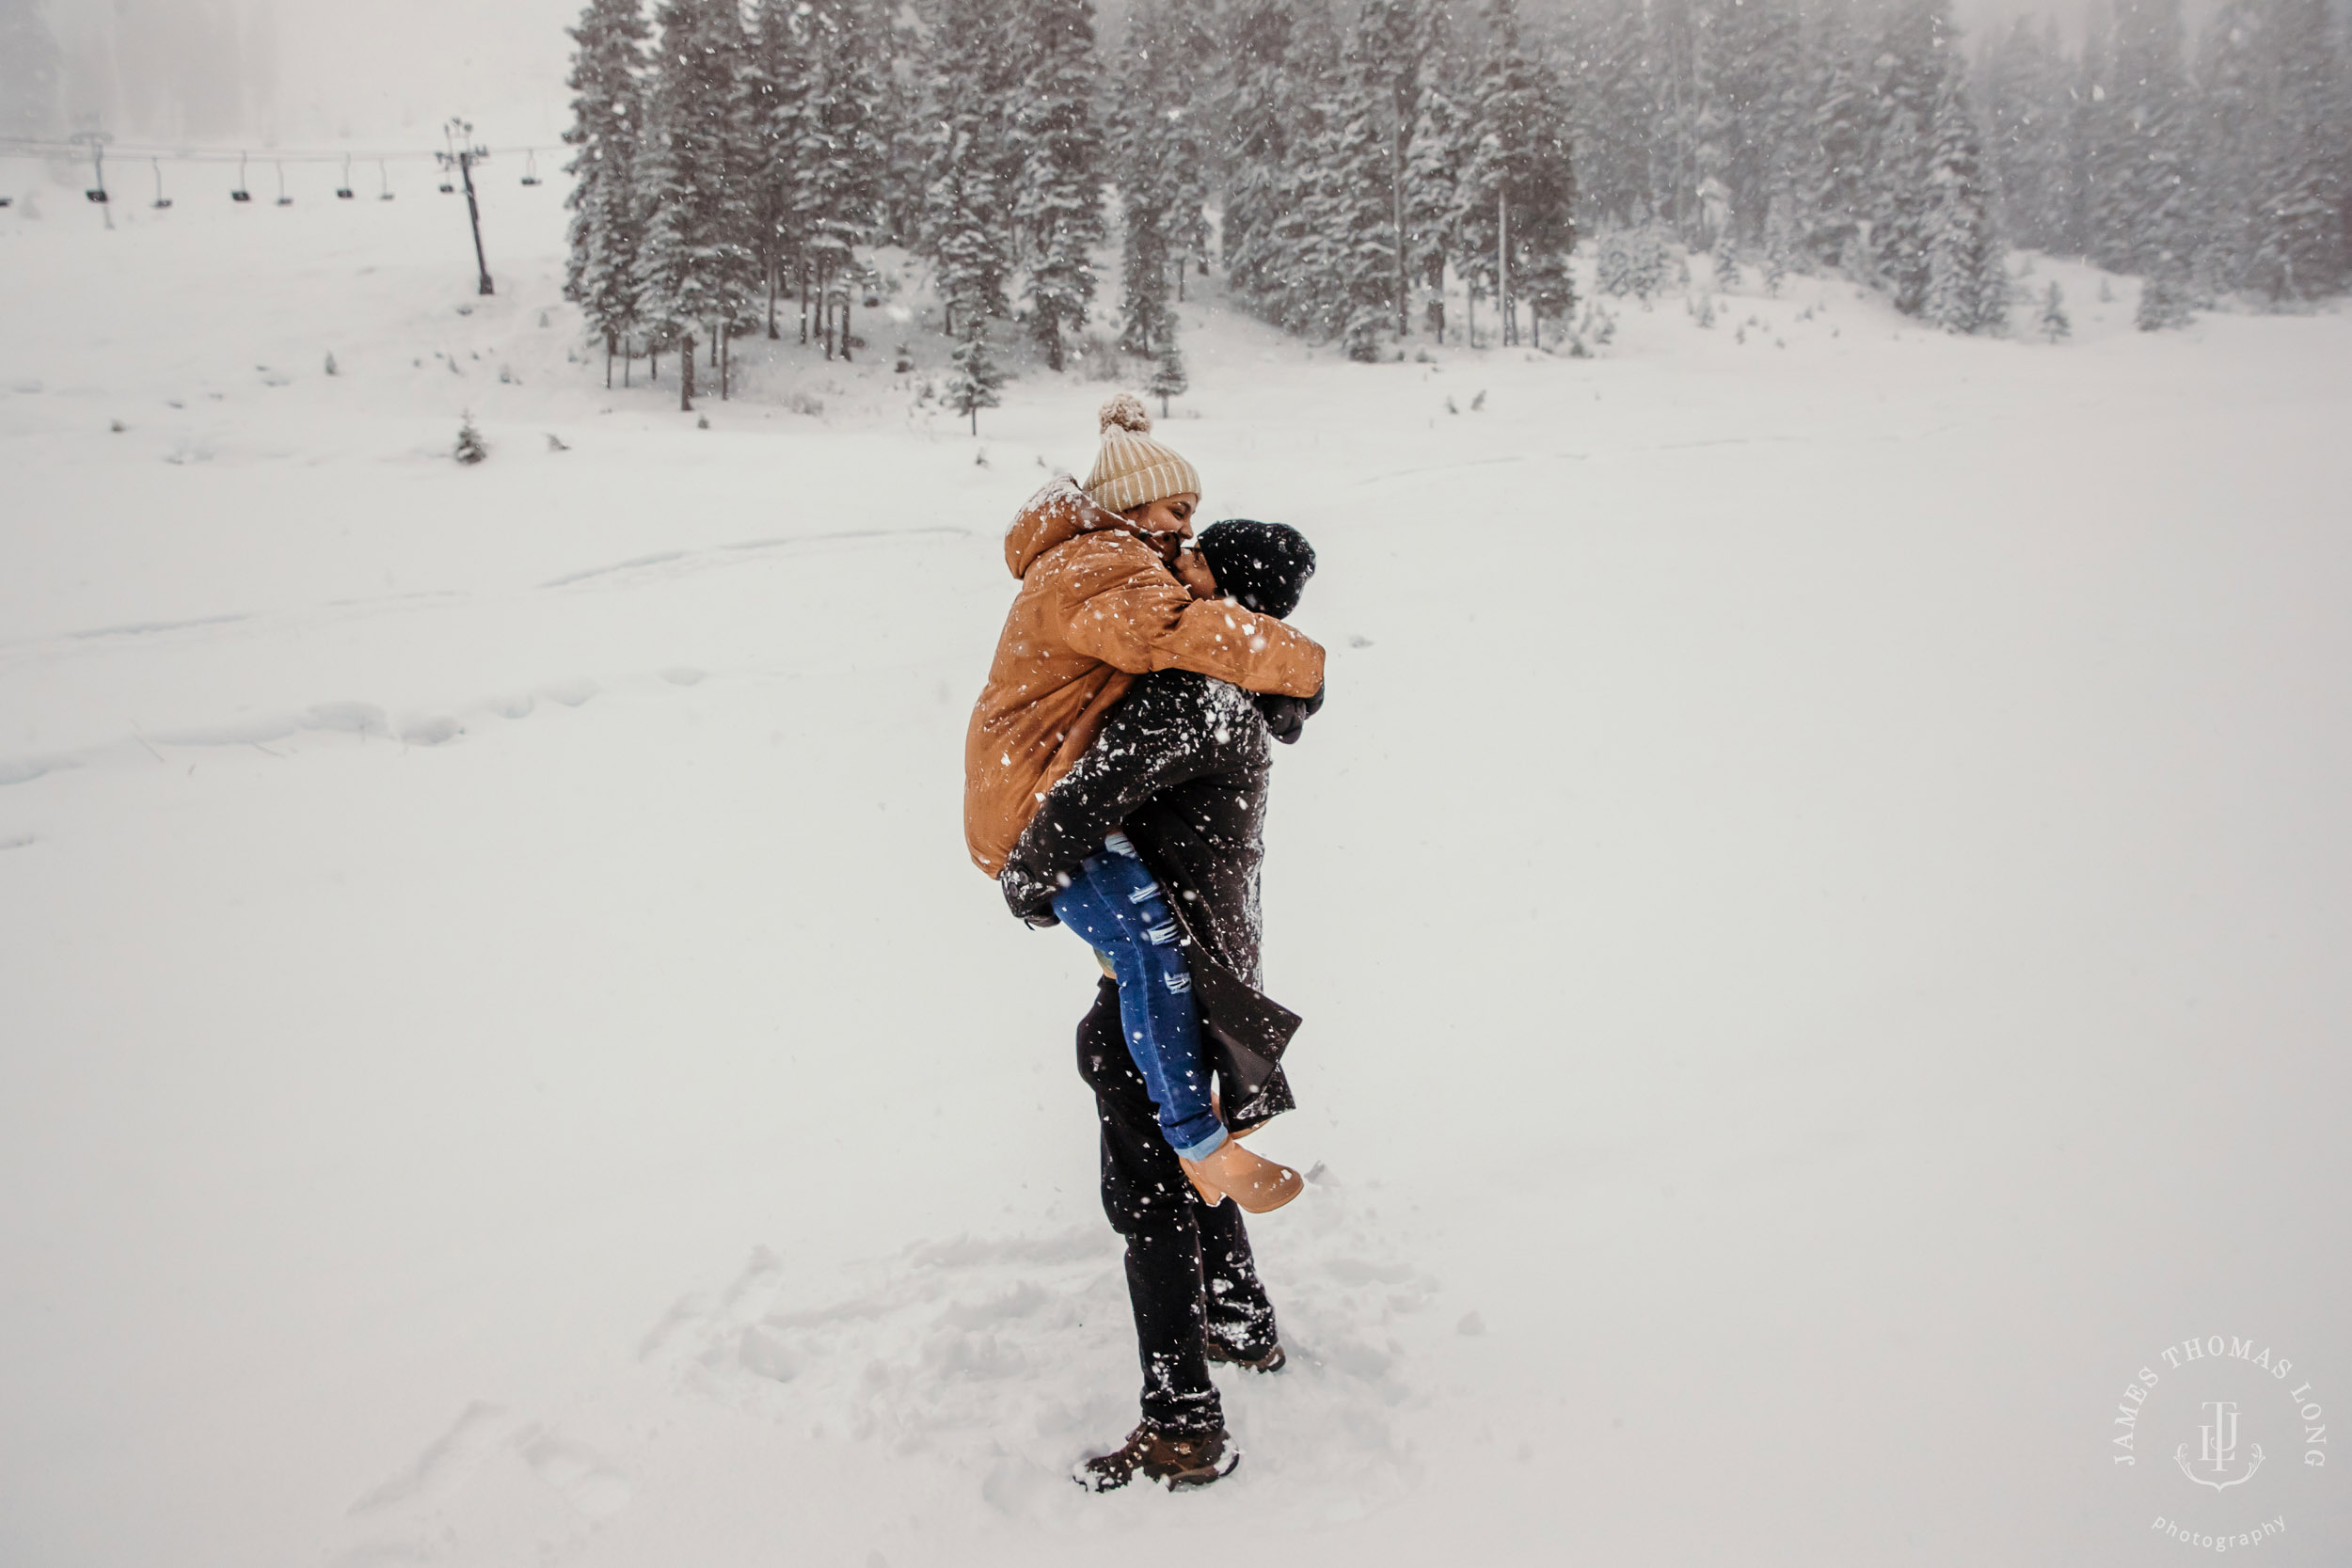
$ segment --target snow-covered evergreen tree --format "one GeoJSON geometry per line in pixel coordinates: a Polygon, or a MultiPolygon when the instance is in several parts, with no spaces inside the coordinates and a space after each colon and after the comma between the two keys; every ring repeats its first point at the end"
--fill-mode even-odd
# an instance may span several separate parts
{"type": "Polygon", "coordinates": [[[764,277],[770,338],[778,337],[774,304],[787,280],[797,277],[806,252],[806,236],[801,221],[808,206],[800,185],[805,172],[800,158],[803,117],[807,108],[811,82],[808,42],[803,24],[807,11],[799,0],[756,0],[745,58],[748,165],[754,217],[754,246],[764,277]]]}
{"type": "Polygon", "coordinates": [[[731,0],[663,0],[656,18],[659,34],[638,166],[638,198],[648,217],[635,264],[641,319],[655,347],[679,347],[681,407],[690,407],[693,392],[692,348],[717,324],[723,330],[753,321],[759,266],[749,241],[754,229],[749,180],[740,176],[748,143],[739,18],[731,0]]]}
{"type": "Polygon", "coordinates": [[[1093,111],[1096,62],[1091,0],[1016,0],[1009,9],[1025,70],[1010,138],[1020,166],[1013,211],[1026,243],[1028,325],[1053,370],[1063,369],[1065,338],[1084,325],[1096,283],[1090,251],[1103,236],[1102,174],[1093,111]]]}
{"type": "Polygon", "coordinates": [[[921,225],[921,245],[934,270],[934,285],[945,309],[942,327],[961,341],[964,315],[1009,317],[1014,227],[1007,177],[1010,170],[1009,109],[1019,71],[996,6],[990,0],[943,0],[934,15],[924,60],[926,120],[930,135],[921,225]]]}
{"type": "Polygon", "coordinates": [[[954,370],[946,388],[946,404],[969,418],[972,435],[977,436],[977,410],[1000,405],[999,390],[1005,378],[994,358],[990,339],[990,318],[977,310],[969,310],[958,318],[957,345],[952,355],[954,370]]]}
{"type": "Polygon", "coordinates": [[[1194,0],[1144,0],[1130,15],[1125,41],[1115,75],[1119,102],[1112,116],[1112,175],[1120,198],[1122,238],[1121,347],[1147,356],[1176,330],[1173,300],[1186,259],[1197,249],[1203,230],[1206,185],[1200,173],[1206,155],[1197,130],[1197,40],[1202,32],[1194,0]]]}
{"type": "Polygon", "coordinates": [[[1326,135],[1317,145],[1322,166],[1311,210],[1319,231],[1316,309],[1352,359],[1375,360],[1395,326],[1395,208],[1391,149],[1381,98],[1359,68],[1343,71],[1326,111],[1326,135]]]}
{"type": "Polygon", "coordinates": [[[1983,66],[1984,109],[1989,131],[1987,151],[2003,227],[2022,245],[2051,251],[2072,251],[2077,243],[2070,226],[2072,174],[2069,103],[2065,64],[2052,22],[2020,17],[1990,52],[1983,66]]]}
{"type": "Polygon", "coordinates": [[[1154,353],[1153,370],[1146,389],[1161,399],[1163,420],[1167,417],[1169,399],[1187,392],[1189,385],[1180,346],[1175,335],[1166,337],[1154,353]]]}
{"type": "Polygon", "coordinates": [[[2275,105],[2258,164],[2245,282],[2273,301],[2309,300],[2343,291],[2352,265],[2352,88],[2346,80],[2341,42],[2328,14],[2328,0],[2277,0],[2267,42],[2275,105]]]}
{"type": "MultiPolygon", "coordinates": [[[[1525,47],[1514,0],[1488,0],[1486,15],[1487,48],[1477,80],[1469,128],[1473,152],[1459,176],[1457,270],[1498,294],[1502,305],[1528,304],[1539,338],[1542,321],[1565,318],[1573,306],[1567,261],[1575,241],[1575,187],[1570,124],[1555,74],[1525,47]]],[[[1504,316],[1502,341],[1515,341],[1515,309],[1504,316]]]]}
{"type": "Polygon", "coordinates": [[[644,231],[635,183],[642,102],[639,80],[648,31],[638,0],[591,0],[578,25],[569,31],[577,45],[569,85],[574,93],[574,119],[564,139],[578,151],[565,170],[575,178],[565,204],[571,213],[564,291],[605,343],[609,386],[612,356],[636,328],[638,292],[635,265],[644,231]]]}
{"type": "Polygon", "coordinates": [[[1444,283],[1447,261],[1457,245],[1455,229],[1459,209],[1457,171],[1463,160],[1461,117],[1442,84],[1433,80],[1422,87],[1406,160],[1404,197],[1404,215],[1408,279],[1422,302],[1422,326],[1442,342],[1446,326],[1444,283]]]}
{"type": "Polygon", "coordinates": [[[1868,184],[1869,252],[1876,281],[1904,314],[1920,314],[1926,302],[1930,280],[1929,244],[1936,202],[1934,121],[1947,62],[1954,46],[1948,0],[1897,0],[1881,40],[1872,86],[1875,130],[1868,184]]]}
{"type": "Polygon", "coordinates": [[[2045,294],[2038,320],[2038,328],[2049,342],[2055,343],[2072,336],[2071,318],[2065,309],[2062,288],[2053,279],[2045,294]]]}
{"type": "Polygon", "coordinates": [[[1647,71],[1647,25],[1642,0],[1597,0],[1566,12],[1562,71],[1572,113],[1573,151],[1584,220],[1596,230],[1634,223],[1637,210],[1646,211],[1652,199],[1651,163],[1654,108],[1647,71]]]}
{"type": "Polygon", "coordinates": [[[1827,0],[1812,32],[1808,74],[1809,140],[1802,166],[1800,195],[1805,220],[1805,245],[1818,265],[1843,267],[1855,253],[1867,201],[1866,180],[1870,157],[1871,119],[1868,94],[1855,65],[1857,47],[1847,0],[1827,0]]]}
{"type": "Polygon", "coordinates": [[[828,358],[836,351],[849,358],[852,345],[848,311],[863,288],[854,247],[868,241],[882,216],[881,182],[887,157],[882,122],[888,65],[881,55],[888,37],[880,0],[803,0],[801,24],[808,52],[806,96],[796,121],[795,161],[800,209],[796,217],[820,312],[820,327],[828,358]]]}
{"type": "Polygon", "coordinates": [[[1954,55],[1946,56],[1931,126],[1931,160],[1928,176],[1934,198],[1927,214],[1927,278],[1919,313],[1933,324],[1954,333],[2000,332],[2007,326],[2009,281],[1994,224],[1978,123],[1968,101],[1963,62],[1954,55]]]}

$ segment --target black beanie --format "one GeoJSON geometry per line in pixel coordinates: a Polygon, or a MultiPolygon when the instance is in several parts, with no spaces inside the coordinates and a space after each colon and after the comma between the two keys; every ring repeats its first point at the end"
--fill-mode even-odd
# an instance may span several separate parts
{"type": "Polygon", "coordinates": [[[1213,524],[1199,533],[1197,545],[1216,578],[1221,594],[1232,597],[1247,609],[1282,619],[1293,613],[1316,565],[1314,551],[1302,535],[1288,526],[1245,519],[1228,519],[1213,524]]]}

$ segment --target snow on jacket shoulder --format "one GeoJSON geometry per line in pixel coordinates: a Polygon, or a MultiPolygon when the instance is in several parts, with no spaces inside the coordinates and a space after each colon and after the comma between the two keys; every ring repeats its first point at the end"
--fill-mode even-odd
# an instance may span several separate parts
{"type": "Polygon", "coordinates": [[[967,847],[976,865],[993,878],[1045,793],[1086,752],[1104,714],[1136,675],[1166,669],[1190,670],[1262,693],[1311,697],[1324,684],[1324,650],[1288,625],[1220,600],[1195,600],[1130,522],[1093,504],[1068,476],[1060,476],[1022,507],[1006,537],[1006,562],[1021,583],[967,731],[964,817],[967,847]]]}

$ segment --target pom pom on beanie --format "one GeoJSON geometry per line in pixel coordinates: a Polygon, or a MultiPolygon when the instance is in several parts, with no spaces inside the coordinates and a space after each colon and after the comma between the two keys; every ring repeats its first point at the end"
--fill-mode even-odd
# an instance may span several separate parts
{"type": "Polygon", "coordinates": [[[1121,392],[1105,401],[1099,411],[1099,428],[1105,433],[1116,428],[1140,435],[1150,433],[1152,421],[1147,408],[1141,399],[1133,393],[1121,392]]]}

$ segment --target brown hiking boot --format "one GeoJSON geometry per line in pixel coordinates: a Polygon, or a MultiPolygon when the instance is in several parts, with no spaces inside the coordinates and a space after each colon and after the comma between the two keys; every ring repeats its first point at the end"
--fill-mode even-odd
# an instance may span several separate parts
{"type": "Polygon", "coordinates": [[[1303,1180],[1295,1170],[1250,1152],[1231,1136],[1200,1163],[1179,1157],[1179,1163],[1203,1201],[1214,1207],[1229,1196],[1248,1213],[1263,1213],[1281,1207],[1295,1198],[1303,1189],[1303,1180]]]}
{"type": "Polygon", "coordinates": [[[1287,1362],[1286,1354],[1279,1342],[1260,1354],[1252,1355],[1210,1335],[1204,1338],[1205,1356],[1211,1362],[1233,1365],[1263,1374],[1279,1371],[1287,1362]]]}
{"type": "Polygon", "coordinates": [[[1086,1460],[1073,1472],[1073,1480],[1089,1490],[1099,1493],[1122,1487],[1137,1475],[1171,1489],[1208,1484],[1233,1471],[1242,1454],[1222,1427],[1211,1434],[1162,1435],[1145,1425],[1136,1428],[1118,1450],[1086,1460]]]}

